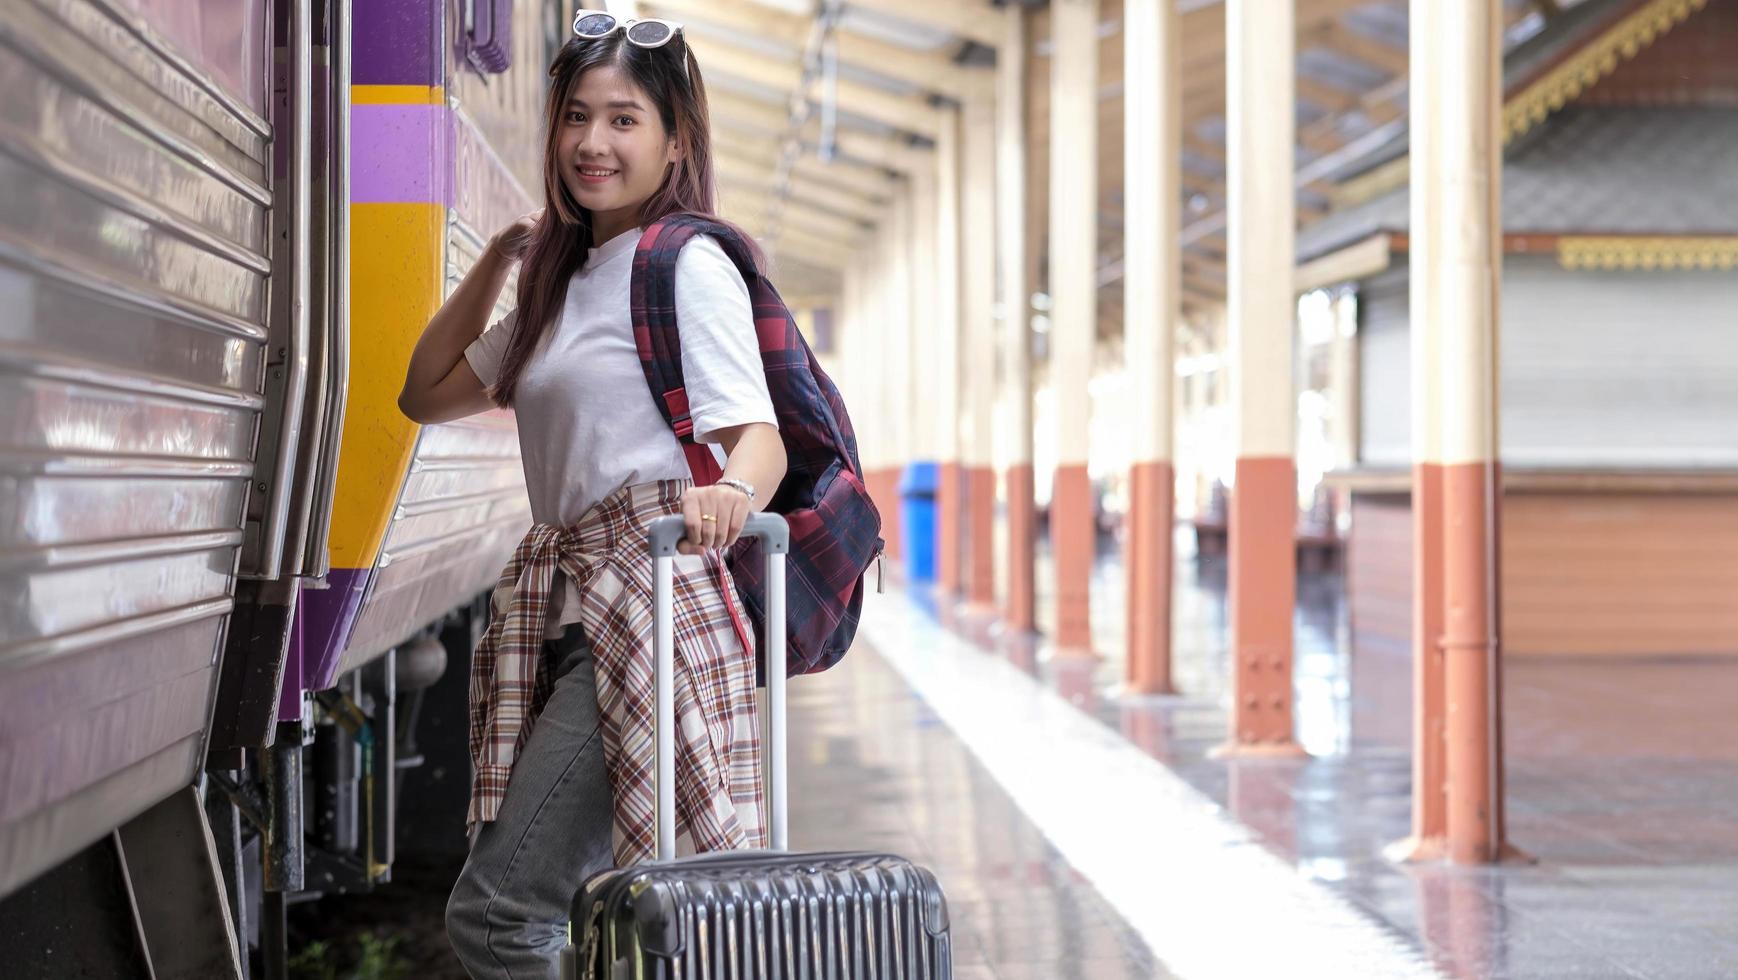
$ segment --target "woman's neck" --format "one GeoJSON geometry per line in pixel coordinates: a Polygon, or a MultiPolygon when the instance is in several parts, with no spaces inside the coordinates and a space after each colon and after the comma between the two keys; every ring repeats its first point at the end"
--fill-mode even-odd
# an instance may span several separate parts
{"type": "Polygon", "coordinates": [[[638,216],[638,207],[621,209],[605,213],[593,213],[592,246],[597,247],[636,227],[638,216]]]}

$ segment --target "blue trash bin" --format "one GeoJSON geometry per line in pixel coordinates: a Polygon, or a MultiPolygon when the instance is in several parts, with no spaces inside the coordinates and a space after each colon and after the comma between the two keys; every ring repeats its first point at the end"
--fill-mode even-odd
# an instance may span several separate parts
{"type": "Polygon", "coordinates": [[[936,576],[936,533],[939,466],[931,461],[909,464],[903,475],[899,487],[906,578],[909,583],[932,583],[936,576]]]}

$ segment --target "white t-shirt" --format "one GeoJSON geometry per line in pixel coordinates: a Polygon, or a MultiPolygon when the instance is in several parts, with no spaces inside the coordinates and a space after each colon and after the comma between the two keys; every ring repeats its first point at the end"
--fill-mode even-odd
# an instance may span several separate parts
{"type": "MultiPolygon", "coordinates": [[[[652,397],[634,341],[630,308],[632,261],[643,229],[633,229],[589,250],[587,263],[570,281],[561,314],[520,375],[514,397],[521,454],[533,521],[568,526],[576,524],[590,508],[623,486],[691,477],[681,446],[652,397]]],[[[776,424],[758,346],[748,289],[738,269],[713,237],[697,234],[680,251],[675,270],[675,300],[685,380],[696,441],[715,444],[718,429],[752,423],[776,424]]],[[[510,314],[467,347],[464,355],[483,384],[494,385],[516,315],[510,314]]],[[[551,598],[571,612],[551,616],[551,628],[577,619],[577,604],[551,598]]]]}

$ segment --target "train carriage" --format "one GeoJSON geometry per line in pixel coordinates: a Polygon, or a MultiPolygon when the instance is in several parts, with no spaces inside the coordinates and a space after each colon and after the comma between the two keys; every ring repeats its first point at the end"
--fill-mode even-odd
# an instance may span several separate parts
{"type": "Polygon", "coordinates": [[[532,207],[538,177],[543,66],[562,26],[554,6],[537,0],[6,0],[0,20],[0,75],[13,95],[0,106],[0,537],[0,928],[51,930],[72,894],[98,929],[106,908],[138,940],[46,953],[8,967],[51,974],[74,968],[234,972],[251,937],[281,966],[283,903],[295,893],[366,889],[390,875],[398,789],[405,781],[396,701],[464,672],[486,592],[530,520],[512,417],[506,411],[420,428],[397,411],[396,394],[416,336],[498,227],[532,207]],[[181,887],[136,888],[144,874],[181,887]]]}

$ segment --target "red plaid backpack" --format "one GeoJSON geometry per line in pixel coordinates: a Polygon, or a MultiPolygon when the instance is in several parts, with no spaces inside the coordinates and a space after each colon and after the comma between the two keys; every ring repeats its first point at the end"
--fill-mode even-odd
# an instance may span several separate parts
{"type": "MultiPolygon", "coordinates": [[[[675,266],[680,249],[696,234],[712,235],[740,270],[748,286],[769,393],[788,458],[787,472],[766,509],[786,517],[791,535],[786,571],[787,669],[791,675],[819,672],[840,661],[856,632],[865,587],[864,574],[881,554],[880,517],[864,486],[854,432],[838,389],[818,363],[772,283],[757,271],[748,245],[734,230],[705,216],[683,213],[661,219],[645,230],[636,250],[631,281],[631,312],[640,359],[654,398],[682,445],[697,485],[710,485],[723,475],[709,447],[695,442],[684,383],[675,304],[675,266]]],[[[755,631],[758,649],[764,649],[764,558],[757,540],[742,539],[725,557],[755,631]]]]}

